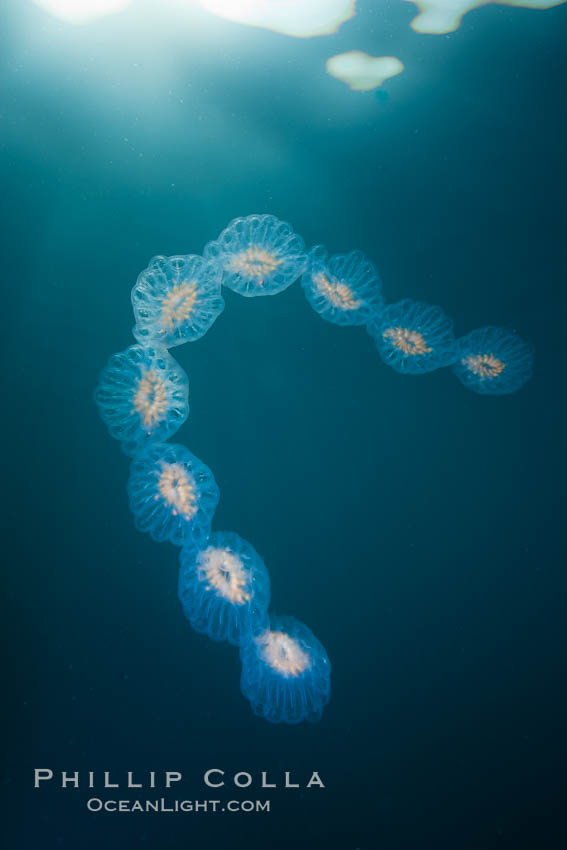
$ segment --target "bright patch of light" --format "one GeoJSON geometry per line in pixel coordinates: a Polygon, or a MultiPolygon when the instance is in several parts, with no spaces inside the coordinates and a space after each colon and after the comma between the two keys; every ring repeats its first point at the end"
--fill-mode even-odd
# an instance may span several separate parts
{"type": "Polygon", "coordinates": [[[86,23],[96,18],[121,11],[131,4],[133,0],[32,0],[39,6],[62,20],[78,24],[86,23]]]}
{"type": "Polygon", "coordinates": [[[354,16],[355,0],[196,0],[202,8],[218,16],[240,23],[264,28],[295,37],[305,37],[335,33],[341,24],[354,16]]]}
{"type": "Polygon", "coordinates": [[[394,57],[373,57],[360,51],[354,50],[328,58],[326,64],[326,70],[332,76],[348,84],[352,90],[361,91],[368,91],[379,87],[385,80],[398,74],[404,70],[404,66],[400,60],[394,57]]]}
{"type": "MultiPolygon", "coordinates": [[[[475,8],[488,4],[492,0],[408,0],[416,3],[421,13],[411,21],[411,27],[416,31],[422,33],[442,34],[454,31],[460,26],[463,15],[475,8]]],[[[539,9],[547,9],[565,2],[565,0],[498,0],[506,5],[539,9]]]]}

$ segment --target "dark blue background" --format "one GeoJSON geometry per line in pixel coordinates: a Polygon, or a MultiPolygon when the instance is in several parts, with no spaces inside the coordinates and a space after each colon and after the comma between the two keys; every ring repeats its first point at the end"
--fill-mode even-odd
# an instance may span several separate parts
{"type": "MultiPolygon", "coordinates": [[[[564,848],[564,737],[565,570],[559,560],[564,488],[563,383],[565,339],[565,74],[562,65],[567,7],[541,12],[491,6],[470,15],[453,36],[418,36],[408,28],[414,6],[360,4],[360,15],[330,39],[295,40],[197,15],[186,26],[152,6],[82,28],[66,27],[34,7],[13,0],[1,12],[3,377],[7,605],[3,620],[9,657],[4,670],[7,746],[5,844],[7,850],[182,848],[435,848],[564,848]],[[222,493],[214,527],[237,530],[263,554],[271,572],[274,609],[305,621],[325,644],[333,664],[333,698],[319,726],[274,728],[253,717],[240,693],[237,653],[192,634],[176,601],[176,551],[134,532],[124,492],[129,463],[106,434],[92,403],[93,387],[108,355],[131,344],[130,287],[152,254],[198,252],[233,216],[268,211],[292,222],[308,244],[323,242],[333,251],[361,248],[377,261],[388,301],[407,295],[442,304],[453,316],[459,335],[483,323],[511,326],[536,345],[537,367],[533,382],[513,397],[485,398],[468,393],[447,370],[412,379],[385,368],[363,329],[340,329],[319,320],[296,285],[275,299],[240,299],[228,291],[226,310],[203,340],[174,351],[189,375],[191,415],[178,437],[213,469],[222,493]],[[92,815],[84,809],[89,790],[31,789],[33,767],[73,771],[182,770],[181,798],[209,799],[200,777],[210,767],[306,777],[319,770],[326,790],[271,792],[271,815],[92,815]],[[323,73],[325,57],[352,47],[400,56],[407,70],[384,87],[389,97],[355,94],[323,73]]],[[[256,787],[223,798],[265,799],[256,787]]]]}

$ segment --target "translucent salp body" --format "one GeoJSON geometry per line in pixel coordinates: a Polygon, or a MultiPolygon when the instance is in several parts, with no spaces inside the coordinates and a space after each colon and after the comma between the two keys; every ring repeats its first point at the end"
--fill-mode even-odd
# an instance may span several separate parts
{"type": "Polygon", "coordinates": [[[440,307],[409,299],[406,299],[386,307],[372,318],[367,327],[384,362],[400,373],[421,374],[452,364],[455,360],[456,352],[452,321],[440,307]]]}
{"type": "Polygon", "coordinates": [[[295,233],[290,225],[271,215],[252,215],[245,218],[233,219],[217,239],[208,243],[204,251],[204,256],[216,265],[221,276],[222,284],[247,297],[277,294],[295,282],[305,270],[307,261],[303,240],[295,233]]]}
{"type": "Polygon", "coordinates": [[[134,516],[134,522],[137,529],[149,533],[155,541],[170,541],[178,546],[193,542],[199,545],[208,537],[212,520],[219,498],[219,491],[210,469],[184,446],[166,443],[150,443],[132,462],[128,485],[129,503],[134,516]]]}
{"type": "Polygon", "coordinates": [[[240,652],[242,664],[241,689],[255,714],[273,723],[297,724],[305,720],[315,722],[319,720],[330,697],[330,678],[331,666],[325,649],[306,626],[293,618],[271,615],[269,628],[241,648],[240,652]]]}
{"type": "Polygon", "coordinates": [[[533,372],[533,348],[514,332],[503,328],[488,326],[473,331],[457,340],[457,357],[453,370],[463,385],[476,393],[497,395],[514,393],[528,381],[533,372]]]}
{"type": "Polygon", "coordinates": [[[267,611],[270,599],[270,582],[268,572],[263,561],[251,544],[232,532],[213,532],[202,547],[188,546],[181,549],[178,593],[185,615],[195,630],[206,634],[215,641],[225,641],[240,646],[267,629],[267,611]]]}
{"type": "Polygon", "coordinates": [[[162,441],[173,435],[187,418],[189,412],[187,376],[165,348],[155,345],[133,345],[126,350],[111,356],[101,375],[94,396],[101,416],[111,436],[120,441],[124,452],[131,457],[150,440],[162,441]]]}
{"type": "Polygon", "coordinates": [[[383,301],[379,276],[372,262],[360,251],[354,251],[329,257],[327,249],[322,246],[317,246],[308,253],[308,267],[302,278],[302,286],[308,301],[316,312],[324,319],[338,325],[364,325],[375,315],[380,313],[383,307],[383,301]]]}
{"type": "Polygon", "coordinates": [[[138,342],[157,341],[167,349],[202,337],[224,309],[224,301],[221,295],[219,275],[216,266],[196,255],[167,257],[159,256],[153,258],[146,269],[140,274],[132,291],[131,299],[136,323],[133,332],[138,342]]]}

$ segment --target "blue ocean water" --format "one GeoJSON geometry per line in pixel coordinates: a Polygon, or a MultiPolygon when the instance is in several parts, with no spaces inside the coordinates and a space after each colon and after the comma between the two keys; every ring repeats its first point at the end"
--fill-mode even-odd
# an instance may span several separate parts
{"type": "Polygon", "coordinates": [[[567,847],[564,817],[564,569],[561,562],[563,457],[565,111],[563,50],[567,8],[540,12],[491,6],[473,13],[449,36],[417,36],[408,27],[413,5],[359,3],[358,16],[329,38],[298,40],[195,14],[184,27],[147,1],[135,12],[72,28],[28,3],[7,0],[0,13],[4,396],[5,536],[6,748],[4,846],[9,850],[52,848],[296,848],[554,848],[567,847]],[[333,666],[333,695],[319,725],[271,726],[254,717],[240,693],[238,652],[192,632],[177,601],[177,549],[135,532],[125,493],[129,462],[107,435],[93,403],[93,388],[109,355],[133,343],[130,289],[152,255],[200,252],[233,216],[270,212],[291,223],[309,245],[324,243],[333,254],[361,248],[378,265],[387,302],[409,297],[443,305],[460,335],[486,323],[513,328],[536,346],[535,378],[515,396],[488,398],[468,393],[447,369],[414,378],[387,369],[363,328],[337,328],[316,316],[298,283],[274,298],[244,299],[227,290],[226,309],[204,337],[173,352],[189,376],[191,414],[176,437],[213,470],[222,494],[213,526],[236,531],[252,542],[271,572],[273,609],[305,621],[325,646],[333,666]],[[184,799],[271,799],[271,813],[93,814],[85,809],[90,789],[33,788],[34,767],[81,772],[182,771],[184,799]],[[356,94],[323,72],[327,56],[352,48],[401,56],[407,69],[376,94],[356,94]],[[252,789],[206,790],[201,775],[209,768],[254,774],[252,789]],[[261,790],[261,771],[280,784],[287,770],[302,785],[318,770],[326,788],[261,790]]]}

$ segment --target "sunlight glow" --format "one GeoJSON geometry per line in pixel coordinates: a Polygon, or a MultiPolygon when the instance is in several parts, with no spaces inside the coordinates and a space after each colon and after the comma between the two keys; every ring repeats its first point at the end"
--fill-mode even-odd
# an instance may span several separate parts
{"type": "MultiPolygon", "coordinates": [[[[411,25],[415,32],[433,34],[442,34],[452,32],[458,29],[465,14],[473,9],[489,4],[492,0],[407,0],[415,3],[421,12],[412,20],[411,25]]],[[[501,4],[505,5],[537,9],[548,9],[566,2],[566,0],[497,0],[501,4]]]]}
{"type": "Polygon", "coordinates": [[[60,19],[68,22],[78,24],[87,23],[97,18],[122,11],[130,5],[134,0],[33,0],[34,3],[60,19]]]}
{"type": "Polygon", "coordinates": [[[218,16],[243,24],[265,28],[284,34],[297,37],[306,37],[335,33],[342,23],[353,17],[355,10],[355,0],[195,0],[203,9],[218,16]]]}
{"type": "Polygon", "coordinates": [[[360,51],[354,50],[328,58],[326,64],[326,71],[332,76],[348,84],[353,91],[369,91],[378,87],[387,79],[400,73],[404,70],[404,66],[400,60],[394,57],[373,57],[360,51]]]}
{"type": "MultiPolygon", "coordinates": [[[[218,17],[245,25],[263,28],[294,37],[307,37],[336,33],[340,26],[355,15],[356,0],[153,0],[158,13],[166,5],[182,7],[198,7],[218,17]]],[[[442,34],[452,32],[458,29],[465,14],[473,9],[492,3],[536,9],[548,9],[566,2],[567,0],[403,0],[415,4],[420,12],[410,23],[415,32],[430,34],[442,34]]],[[[35,4],[61,20],[80,25],[124,10],[133,4],[135,0],[31,0],[35,4]]],[[[351,51],[343,56],[356,54],[360,51],[351,51]]]]}

